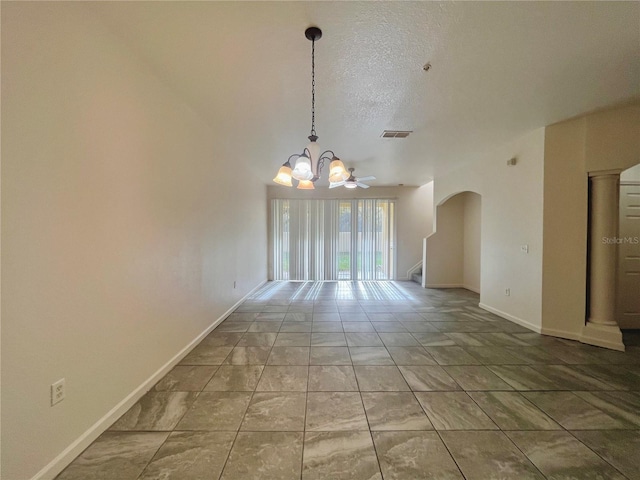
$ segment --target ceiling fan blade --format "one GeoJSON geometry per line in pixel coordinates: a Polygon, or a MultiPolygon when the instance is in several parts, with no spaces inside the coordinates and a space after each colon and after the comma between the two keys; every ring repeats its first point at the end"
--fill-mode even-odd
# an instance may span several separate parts
{"type": "Polygon", "coordinates": [[[370,185],[368,185],[358,182],[357,185],[358,187],[365,188],[365,189],[370,187],[368,186],[370,185]]]}
{"type": "Polygon", "coordinates": [[[342,186],[347,182],[343,181],[340,181],[342,182],[330,182],[329,189],[334,188],[342,186]]]}
{"type": "Polygon", "coordinates": [[[376,177],[374,176],[367,176],[365,177],[357,177],[357,181],[365,181],[376,180],[376,177]]]}

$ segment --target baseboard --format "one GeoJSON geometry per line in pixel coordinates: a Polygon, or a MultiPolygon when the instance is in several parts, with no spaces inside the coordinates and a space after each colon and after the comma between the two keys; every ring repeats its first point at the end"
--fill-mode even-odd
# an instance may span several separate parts
{"type": "Polygon", "coordinates": [[[101,418],[76,440],[37,473],[31,480],[52,480],[95,440],[126,412],[163,377],[206,337],[210,332],[251,295],[268,281],[264,280],[239,300],[172,358],[101,418]]]}
{"type": "Polygon", "coordinates": [[[621,339],[616,341],[609,341],[586,334],[584,327],[581,332],[573,332],[547,328],[542,328],[541,334],[566,339],[576,341],[583,343],[602,347],[619,351],[625,351],[624,345],[621,339]]]}
{"type": "Polygon", "coordinates": [[[542,327],[540,334],[571,340],[580,341],[581,334],[579,333],[560,330],[542,327]]]}
{"type": "Polygon", "coordinates": [[[580,337],[580,341],[584,343],[610,349],[625,352],[625,347],[621,330],[617,325],[607,325],[595,324],[588,321],[582,330],[580,337]]]}
{"type": "Polygon", "coordinates": [[[497,309],[482,303],[479,303],[479,307],[501,317],[531,330],[537,333],[541,333],[541,327],[534,324],[526,320],[519,318],[497,309]]]}
{"type": "Polygon", "coordinates": [[[462,288],[466,289],[475,293],[480,294],[480,289],[475,288],[468,285],[463,285],[462,288]]]}
{"type": "Polygon", "coordinates": [[[475,293],[480,294],[480,290],[465,284],[427,284],[425,288],[439,288],[443,289],[454,288],[462,288],[471,291],[475,293]]]}

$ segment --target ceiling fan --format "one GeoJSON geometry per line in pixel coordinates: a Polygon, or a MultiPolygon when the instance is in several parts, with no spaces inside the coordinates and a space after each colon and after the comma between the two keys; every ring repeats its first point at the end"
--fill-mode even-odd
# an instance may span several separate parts
{"type": "Polygon", "coordinates": [[[361,182],[373,180],[377,178],[374,176],[358,177],[354,177],[353,173],[356,168],[348,168],[350,175],[347,179],[340,182],[331,182],[329,188],[333,188],[345,185],[345,188],[353,189],[357,187],[365,188],[369,188],[369,186],[361,182]]]}

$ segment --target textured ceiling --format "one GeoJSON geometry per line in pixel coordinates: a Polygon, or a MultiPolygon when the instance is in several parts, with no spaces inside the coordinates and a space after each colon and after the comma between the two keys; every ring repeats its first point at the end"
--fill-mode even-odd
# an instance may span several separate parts
{"type": "Polygon", "coordinates": [[[253,162],[258,176],[267,184],[288,155],[299,152],[306,144],[310,128],[310,42],[304,38],[305,27],[319,25],[325,35],[316,45],[316,127],[321,147],[333,149],[357,174],[378,176],[375,185],[418,185],[529,131],[588,111],[640,96],[640,2],[180,2],[113,2],[83,3],[81,8],[91,9],[188,104],[202,114],[215,129],[216,141],[228,143],[238,157],[229,160],[253,162]],[[408,139],[383,139],[379,137],[384,129],[414,131],[408,139]],[[427,73],[421,68],[429,61],[433,68],[427,73]]]}

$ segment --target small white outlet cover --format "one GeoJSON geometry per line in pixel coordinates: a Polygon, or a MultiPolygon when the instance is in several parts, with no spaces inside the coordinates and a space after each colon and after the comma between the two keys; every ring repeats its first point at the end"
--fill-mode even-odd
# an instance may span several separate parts
{"type": "Polygon", "coordinates": [[[523,245],[521,245],[521,252],[526,253],[530,252],[529,251],[529,245],[527,244],[523,245]]]}
{"type": "Polygon", "coordinates": [[[506,288],[505,291],[505,296],[510,296],[510,288],[506,288]]]}
{"type": "Polygon", "coordinates": [[[51,406],[52,406],[64,400],[65,396],[65,379],[63,378],[56,382],[51,385],[51,406]]]}

